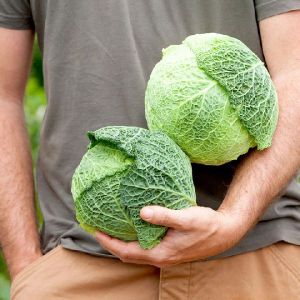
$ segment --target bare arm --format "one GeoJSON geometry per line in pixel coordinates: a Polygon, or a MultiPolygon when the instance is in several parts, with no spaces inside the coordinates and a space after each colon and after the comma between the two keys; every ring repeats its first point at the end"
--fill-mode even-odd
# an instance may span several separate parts
{"type": "Polygon", "coordinates": [[[0,151],[0,242],[12,279],[21,269],[41,255],[34,208],[34,195],[31,154],[30,153],[30,146],[24,120],[23,103],[24,91],[28,75],[28,71],[30,66],[33,40],[33,33],[28,30],[10,30],[0,28],[0,140],[1,142],[0,151]]]}
{"type": "Polygon", "coordinates": [[[280,114],[277,129],[274,136],[271,148],[261,152],[257,151],[248,156],[238,170],[235,176],[222,207],[225,210],[234,210],[239,213],[243,212],[246,228],[254,224],[259,217],[272,200],[284,187],[291,178],[300,167],[300,56],[300,11],[295,11],[266,19],[260,22],[260,26],[263,49],[267,65],[276,88],[278,95],[280,114]]]}
{"type": "Polygon", "coordinates": [[[166,236],[158,246],[150,250],[142,250],[136,242],[125,243],[101,233],[95,234],[98,241],[107,249],[119,257],[122,261],[143,264],[149,264],[161,267],[204,258],[218,254],[235,245],[249,230],[257,221],[267,207],[300,167],[300,36],[299,32],[300,24],[300,11],[294,11],[264,20],[260,24],[263,48],[267,63],[279,97],[280,115],[272,146],[264,151],[253,151],[238,168],[224,201],[218,211],[203,207],[195,207],[177,211],[161,207],[147,207],[142,209],[141,216],[144,220],[154,224],[164,225],[170,228],[166,236]]]}

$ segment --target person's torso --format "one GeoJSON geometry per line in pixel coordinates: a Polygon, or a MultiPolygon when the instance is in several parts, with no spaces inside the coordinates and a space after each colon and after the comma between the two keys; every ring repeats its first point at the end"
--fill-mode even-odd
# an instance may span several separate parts
{"type": "MultiPolygon", "coordinates": [[[[34,22],[43,56],[44,75],[48,104],[41,134],[41,143],[38,170],[38,183],[40,203],[45,220],[43,235],[45,250],[49,249],[61,239],[82,241],[87,252],[101,252],[93,240],[79,228],[75,220],[72,196],[70,192],[71,177],[83,154],[88,143],[85,132],[109,125],[126,125],[146,127],[144,108],[144,95],[147,82],[152,69],[161,57],[161,50],[171,44],[178,44],[187,36],[195,33],[214,32],[226,34],[240,39],[262,59],[263,58],[254,4],[253,0],[191,0],[187,1],[177,0],[122,0],[118,1],[104,0],[64,0],[60,1],[50,0],[45,1],[31,0],[34,22]]],[[[217,208],[224,196],[233,174],[237,161],[220,167],[192,166],[198,198],[198,204],[217,208]]]]}

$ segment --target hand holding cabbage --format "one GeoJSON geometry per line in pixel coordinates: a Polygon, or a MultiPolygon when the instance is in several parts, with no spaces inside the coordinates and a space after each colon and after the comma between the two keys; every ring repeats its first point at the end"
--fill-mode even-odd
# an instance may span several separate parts
{"type": "Polygon", "coordinates": [[[155,248],[148,250],[143,250],[137,242],[131,242],[127,243],[109,236],[100,232],[95,235],[100,244],[123,261],[129,263],[153,265],[159,267],[164,267],[186,262],[202,259],[218,254],[228,249],[238,242],[247,231],[248,226],[242,223],[245,221],[243,214],[239,213],[235,214],[225,211],[215,211],[209,208],[203,207],[193,207],[180,210],[171,210],[163,207],[154,206],[150,207],[146,207],[141,210],[141,216],[144,220],[153,224],[158,224],[169,228],[167,234],[163,239],[155,248]]]}

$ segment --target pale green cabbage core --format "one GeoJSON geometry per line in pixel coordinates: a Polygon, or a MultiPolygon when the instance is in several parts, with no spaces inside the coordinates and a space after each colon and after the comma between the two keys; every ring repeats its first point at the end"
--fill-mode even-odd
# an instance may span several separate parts
{"type": "Polygon", "coordinates": [[[256,55],[237,39],[218,34],[199,34],[188,37],[181,45],[173,45],[163,50],[163,58],[155,67],[152,72],[146,90],[145,101],[147,122],[150,130],[161,130],[171,137],[187,154],[193,162],[211,165],[219,165],[235,159],[242,154],[248,152],[249,148],[257,146],[258,150],[270,146],[278,115],[278,108],[275,90],[269,75],[263,64],[256,55]]]}
{"type": "Polygon", "coordinates": [[[110,126],[89,133],[90,143],[89,149],[83,157],[72,178],[72,192],[75,203],[76,216],[82,228],[91,233],[98,229],[114,237],[127,241],[138,240],[141,246],[146,249],[152,248],[160,242],[166,232],[167,228],[150,224],[142,220],[139,215],[141,208],[147,205],[159,205],[174,209],[180,209],[196,205],[196,199],[190,162],[185,153],[166,135],[162,133],[151,133],[147,130],[134,127],[110,126]]]}

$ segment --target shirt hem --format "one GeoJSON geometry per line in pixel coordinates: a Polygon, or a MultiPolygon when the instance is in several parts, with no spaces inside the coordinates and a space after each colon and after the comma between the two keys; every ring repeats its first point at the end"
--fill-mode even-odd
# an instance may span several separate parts
{"type": "Polygon", "coordinates": [[[33,20],[29,17],[8,16],[2,14],[0,14],[0,27],[9,29],[26,30],[30,29],[34,29],[34,27],[33,20]]]}

